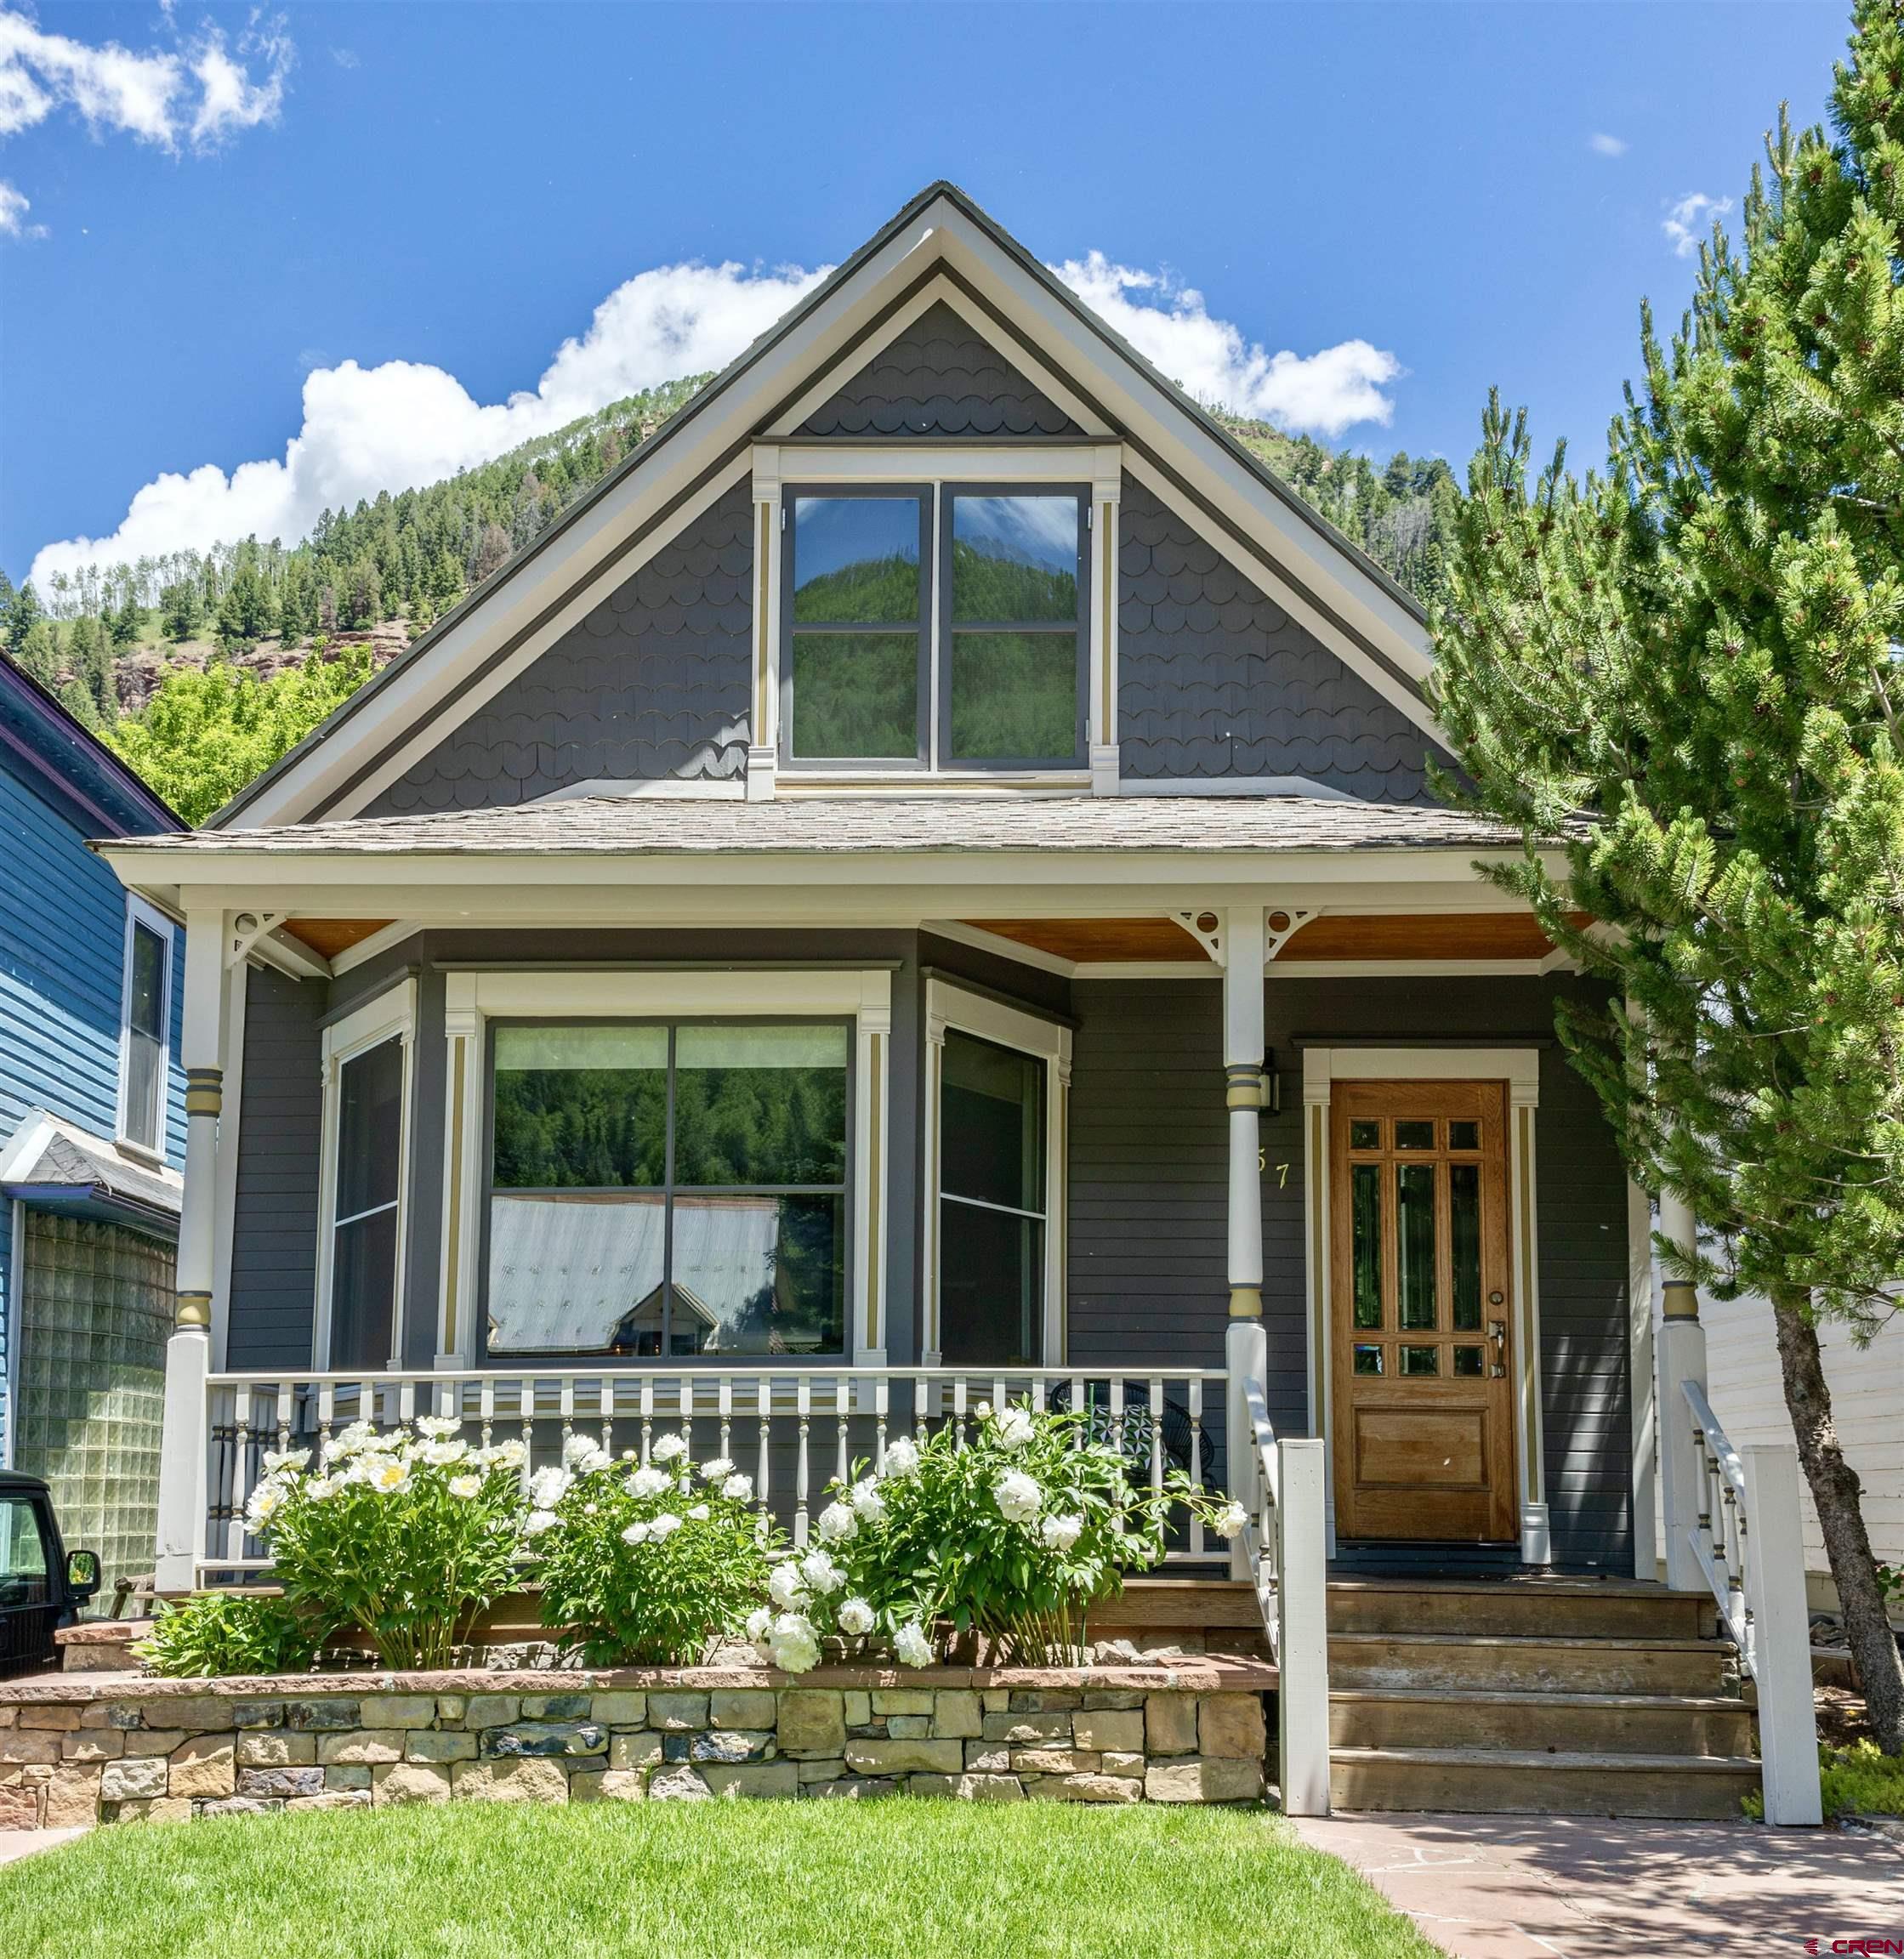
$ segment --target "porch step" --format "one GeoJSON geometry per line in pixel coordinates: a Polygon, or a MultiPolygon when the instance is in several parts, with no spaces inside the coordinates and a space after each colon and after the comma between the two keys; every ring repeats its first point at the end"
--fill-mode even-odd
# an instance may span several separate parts
{"type": "Polygon", "coordinates": [[[1555,1579],[1543,1575],[1496,1580],[1429,1581],[1384,1578],[1332,1578],[1327,1587],[1327,1622],[1332,1631],[1475,1635],[1550,1635],[1695,1639],[1710,1637],[1716,1623],[1712,1600],[1702,1595],[1669,1593],[1659,1586],[1615,1581],[1555,1579]]]}
{"type": "Polygon", "coordinates": [[[1330,1782],[1332,1807],[1347,1810],[1413,1810],[1477,1814],[1616,1815],[1642,1818],[1738,1819],[1742,1798],[1759,1788],[1759,1763],[1747,1757],[1581,1752],[1564,1753],[1475,1748],[1333,1747],[1330,1782]]]}
{"type": "Polygon", "coordinates": [[[1119,1595],[1093,1609],[1088,1621],[1093,1641],[1127,1640],[1144,1652],[1173,1646],[1188,1653],[1204,1652],[1266,1661],[1268,1650],[1260,1609],[1251,1583],[1224,1578],[1138,1578],[1128,1580],[1119,1595]]]}
{"type": "Polygon", "coordinates": [[[1335,1631],[1332,1626],[1328,1644],[1331,1686],[1343,1688],[1666,1695],[1722,1695],[1736,1688],[1732,1649],[1718,1642],[1697,1639],[1335,1631]]]}
{"type": "Polygon", "coordinates": [[[1331,1746],[1356,1751],[1438,1750],[1554,1756],[1582,1752],[1594,1756],[1750,1757],[1753,1743],[1753,1711],[1745,1702],[1731,1697],[1410,1690],[1388,1691],[1354,1689],[1331,1692],[1331,1746]]]}

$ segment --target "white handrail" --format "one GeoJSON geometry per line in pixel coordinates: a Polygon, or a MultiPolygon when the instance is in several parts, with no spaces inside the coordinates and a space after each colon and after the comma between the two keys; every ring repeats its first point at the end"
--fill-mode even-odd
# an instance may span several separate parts
{"type": "Polygon", "coordinates": [[[1679,1383],[1690,1421],[1699,1471],[1700,1508],[1697,1521],[1684,1525],[1686,1545],[1711,1591],[1722,1620],[1738,1649],[1742,1665],[1756,1686],[1765,1820],[1778,1825],[1815,1826],[1822,1821],[1796,1451],[1790,1444],[1733,1446],[1697,1382],[1684,1377],[1679,1383]]]}

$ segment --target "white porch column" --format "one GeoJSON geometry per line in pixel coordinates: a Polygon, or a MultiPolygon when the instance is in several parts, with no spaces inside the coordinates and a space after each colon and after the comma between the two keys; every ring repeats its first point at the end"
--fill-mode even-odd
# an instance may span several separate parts
{"type": "MultiPolygon", "coordinates": [[[[1702,1592],[1708,1587],[1689,1539],[1702,1509],[1704,1473],[1681,1383],[1691,1379],[1703,1391],[1707,1382],[1706,1339],[1699,1318],[1697,1287],[1691,1281],[1662,1277],[1659,1285],[1661,1321],[1657,1349],[1658,1372],[1657,1405],[1661,1441],[1659,1462],[1668,1584],[1674,1591],[1702,1592]]],[[[1658,1229],[1662,1238],[1690,1252],[1695,1248],[1697,1227],[1689,1205],[1669,1191],[1659,1198],[1658,1229]]]]}
{"type": "Polygon", "coordinates": [[[182,1053],[187,1079],[187,1144],[176,1269],[175,1329],[168,1343],[157,1515],[156,1582],[160,1593],[190,1591],[205,1548],[207,1467],[206,1390],[217,1242],[218,1135],[223,1088],[223,1036],[226,1023],[226,918],[221,911],[195,910],[187,911],[182,1053]]]}
{"type": "MultiPolygon", "coordinates": [[[[1263,1258],[1259,1157],[1259,1116],[1264,1100],[1265,916],[1261,908],[1231,909],[1223,924],[1221,943],[1224,967],[1224,1055],[1229,1133],[1227,1245],[1230,1324],[1226,1338],[1226,1453],[1235,1485],[1241,1476],[1252,1431],[1242,1386],[1250,1378],[1266,1383],[1266,1344],[1262,1323],[1263,1258]]],[[[1248,1553],[1238,1538],[1231,1547],[1231,1576],[1249,1576],[1248,1553]]]]}

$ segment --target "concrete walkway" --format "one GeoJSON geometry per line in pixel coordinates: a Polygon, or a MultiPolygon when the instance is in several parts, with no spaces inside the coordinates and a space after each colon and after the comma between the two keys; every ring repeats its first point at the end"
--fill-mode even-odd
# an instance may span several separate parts
{"type": "Polygon", "coordinates": [[[85,1833],[83,1829],[62,1827],[45,1830],[0,1830],[0,1866],[34,1853],[50,1848],[85,1833]]]}
{"type": "Polygon", "coordinates": [[[1718,1955],[1725,1959],[1774,1959],[1780,1954],[1831,1953],[1834,1939],[1904,1937],[1904,1854],[1884,1838],[1858,1832],[1770,1830],[1745,1823],[1687,1824],[1610,1820],[1366,1814],[1292,1820],[1304,1842],[1350,1862],[1414,1920],[1425,1936],[1459,1959],[1624,1959],[1651,1953],[1718,1955]]]}

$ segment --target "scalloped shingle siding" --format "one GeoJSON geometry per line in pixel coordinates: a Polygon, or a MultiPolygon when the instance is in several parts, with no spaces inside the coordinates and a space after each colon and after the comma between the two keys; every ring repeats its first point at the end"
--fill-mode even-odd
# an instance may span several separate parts
{"type": "Polygon", "coordinates": [[[970,328],[947,304],[937,302],[810,417],[799,433],[807,436],[1077,435],[1084,432],[970,328]]]}
{"type": "Polygon", "coordinates": [[[744,478],[575,627],[385,791],[365,814],[387,816],[528,802],[562,786],[594,780],[722,779],[742,774],[749,735],[753,548],[750,485],[744,478]]]}
{"type": "Polygon", "coordinates": [[[1120,507],[1119,715],[1123,773],[1127,778],[1302,776],[1368,801],[1428,803],[1424,764],[1431,746],[1420,730],[1300,626],[1128,473],[1120,507]]]}

